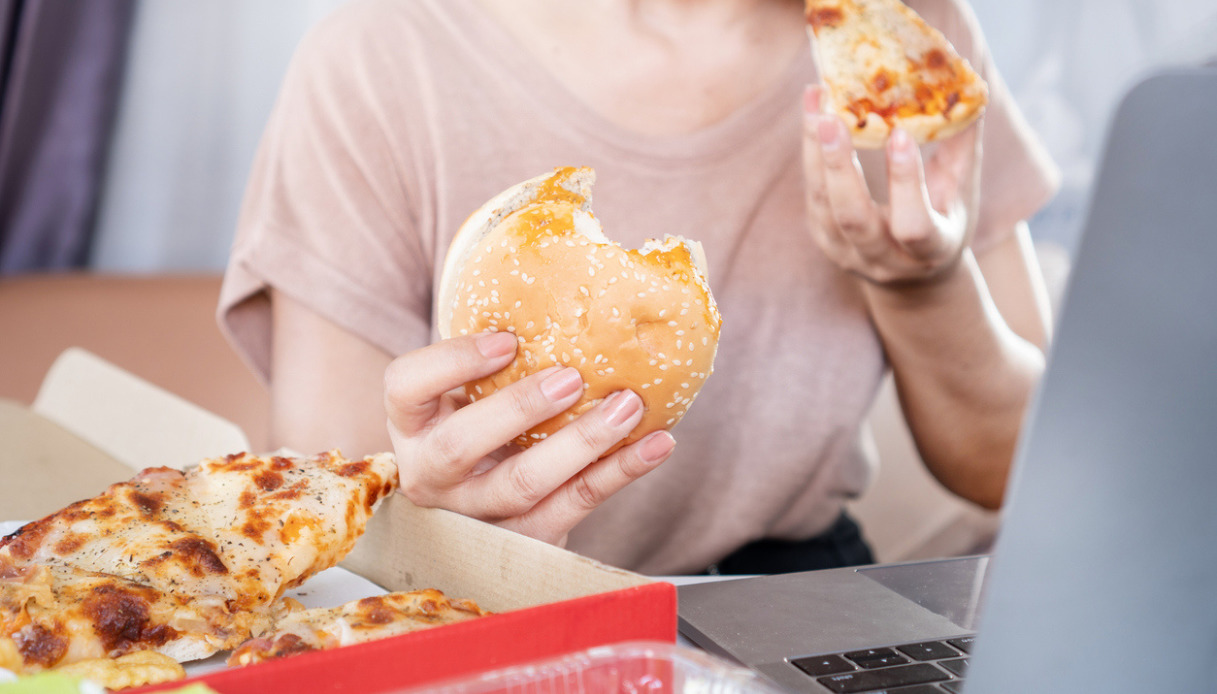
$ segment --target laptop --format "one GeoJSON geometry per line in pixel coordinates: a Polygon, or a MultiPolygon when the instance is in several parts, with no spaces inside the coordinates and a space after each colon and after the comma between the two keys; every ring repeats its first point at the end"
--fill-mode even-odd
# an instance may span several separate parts
{"type": "Polygon", "coordinates": [[[708,651],[742,662],[791,691],[1004,694],[1031,692],[1217,692],[1217,134],[1217,66],[1164,70],[1148,76],[1127,93],[1114,114],[1044,377],[1029,410],[1012,473],[1002,529],[992,555],[688,584],[678,588],[680,633],[708,651]]]}

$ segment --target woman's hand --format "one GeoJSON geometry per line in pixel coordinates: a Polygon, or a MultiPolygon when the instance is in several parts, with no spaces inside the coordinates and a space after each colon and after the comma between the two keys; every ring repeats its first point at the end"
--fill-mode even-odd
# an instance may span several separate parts
{"type": "Polygon", "coordinates": [[[392,362],[385,373],[385,400],[389,432],[398,459],[401,492],[418,505],[450,509],[558,545],[578,522],[610,496],[667,459],[675,443],[667,431],[658,431],[601,459],[603,453],[627,435],[642,418],[642,400],[628,389],[611,395],[569,425],[526,450],[508,444],[522,432],[568,409],[582,394],[582,381],[576,368],[551,367],[469,404],[464,397],[461,384],[499,371],[513,359],[517,343],[514,334],[501,332],[455,337],[403,355],[392,362]]]}
{"type": "Polygon", "coordinates": [[[924,168],[920,151],[907,132],[897,129],[889,139],[887,150],[889,202],[881,205],[873,199],[853,149],[847,127],[837,116],[820,112],[821,89],[813,85],[806,90],[803,153],[809,229],[825,254],[839,266],[877,285],[928,281],[956,267],[974,226],[978,170],[978,124],[944,142],[924,168]]]}

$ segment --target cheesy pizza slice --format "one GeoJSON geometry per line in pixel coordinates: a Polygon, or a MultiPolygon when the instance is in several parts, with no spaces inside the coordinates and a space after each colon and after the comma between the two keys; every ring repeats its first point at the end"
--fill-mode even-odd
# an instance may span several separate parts
{"type": "Polygon", "coordinates": [[[188,473],[192,497],[197,500],[219,553],[243,590],[237,604],[248,609],[267,605],[318,572],[338,564],[354,546],[379,503],[397,488],[397,469],[392,454],[378,454],[358,460],[346,460],[336,450],[308,457],[238,455],[204,461],[188,473]]]}
{"type": "Polygon", "coordinates": [[[309,457],[236,455],[203,461],[184,473],[170,468],[150,468],[94,497],[71,505],[0,540],[0,559],[15,565],[67,566],[117,576],[171,594],[191,597],[212,596],[228,601],[233,609],[256,609],[268,604],[315,573],[335,565],[352,548],[377,504],[396,487],[396,467],[389,453],[348,461],[335,451],[309,457]]]}
{"type": "Polygon", "coordinates": [[[396,465],[389,453],[350,461],[335,451],[309,457],[235,455],[204,461],[184,472],[166,468],[150,468],[93,498],[75,503],[0,539],[0,589],[3,593],[4,616],[0,618],[0,637],[15,640],[30,668],[94,657],[115,657],[138,645],[188,660],[231,648],[266,629],[284,591],[340,561],[353,546],[378,504],[396,488],[396,465]],[[117,594],[122,620],[102,608],[117,594]],[[107,631],[117,625],[126,640],[114,641],[107,631]]]}
{"type": "Polygon", "coordinates": [[[328,608],[299,609],[287,612],[267,633],[240,646],[229,656],[229,666],[247,665],[315,650],[324,650],[368,641],[436,626],[465,621],[490,614],[470,600],[450,599],[435,588],[414,591],[397,592],[355,600],[340,606],[328,608]]]}
{"type": "Polygon", "coordinates": [[[266,628],[272,620],[271,613],[232,612],[223,599],[207,596],[193,598],[169,594],[123,578],[64,566],[36,566],[14,567],[0,559],[0,641],[10,640],[19,661],[11,666],[19,672],[29,673],[93,658],[114,658],[135,652],[153,650],[179,661],[196,659],[239,645],[249,634],[266,628]]]}
{"type": "Polygon", "coordinates": [[[881,148],[894,127],[901,127],[920,144],[957,134],[981,116],[988,99],[987,86],[966,59],[962,58],[942,33],[932,27],[900,0],[805,0],[807,24],[821,77],[827,89],[826,109],[843,117],[850,130],[855,148],[881,148]]]}

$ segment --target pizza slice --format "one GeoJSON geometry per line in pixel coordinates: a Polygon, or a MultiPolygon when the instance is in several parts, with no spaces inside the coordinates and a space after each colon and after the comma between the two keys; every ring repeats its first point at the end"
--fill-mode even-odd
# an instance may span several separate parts
{"type": "Polygon", "coordinates": [[[300,609],[288,612],[267,634],[239,646],[230,656],[227,662],[231,666],[242,666],[315,650],[324,650],[378,639],[431,627],[465,621],[490,614],[470,600],[450,599],[434,588],[414,591],[390,593],[356,600],[337,607],[327,608],[300,609]]]}
{"type": "Polygon", "coordinates": [[[274,618],[268,613],[232,612],[221,598],[202,596],[196,598],[174,595],[119,577],[63,566],[28,566],[19,568],[0,562],[0,642],[9,641],[17,661],[9,666],[19,672],[30,673],[93,658],[113,658],[140,651],[156,651],[181,662],[196,659],[239,645],[252,633],[266,629],[274,618]]]}
{"type": "Polygon", "coordinates": [[[389,453],[350,462],[335,451],[309,457],[236,455],[204,461],[184,472],[168,468],[150,468],[94,497],[71,505],[0,540],[0,559],[15,565],[67,566],[121,577],[174,595],[220,597],[234,609],[256,609],[267,605],[315,573],[334,565],[351,550],[375,508],[396,486],[396,467],[389,453]]]}
{"type": "Polygon", "coordinates": [[[349,461],[335,451],[309,457],[235,455],[202,462],[183,473],[169,468],[151,468],[91,499],[73,504],[0,539],[0,637],[15,641],[26,669],[39,669],[84,658],[111,657],[149,648],[186,661],[230,649],[270,626],[284,590],[337,563],[350,551],[380,501],[392,493],[397,484],[396,465],[389,453],[349,461]]]}
{"type": "Polygon", "coordinates": [[[966,59],[962,58],[942,33],[932,27],[900,0],[805,0],[808,31],[827,93],[826,108],[845,119],[856,148],[881,148],[894,127],[900,127],[920,143],[946,138],[964,129],[981,116],[988,99],[987,86],[966,59]]]}

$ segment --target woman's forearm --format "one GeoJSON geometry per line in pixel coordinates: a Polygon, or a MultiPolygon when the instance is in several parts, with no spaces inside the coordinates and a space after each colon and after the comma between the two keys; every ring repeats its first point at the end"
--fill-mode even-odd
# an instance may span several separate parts
{"type": "Polygon", "coordinates": [[[864,282],[864,293],[891,364],[903,410],[924,462],[937,479],[958,495],[991,509],[1001,505],[1007,475],[1027,403],[1044,367],[1044,353],[1037,345],[1013,331],[1000,314],[974,254],[965,250],[958,264],[932,282],[893,287],[864,282]]]}

